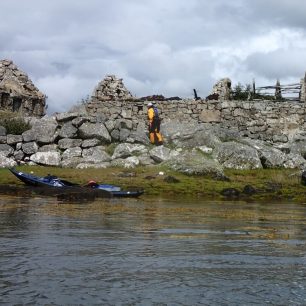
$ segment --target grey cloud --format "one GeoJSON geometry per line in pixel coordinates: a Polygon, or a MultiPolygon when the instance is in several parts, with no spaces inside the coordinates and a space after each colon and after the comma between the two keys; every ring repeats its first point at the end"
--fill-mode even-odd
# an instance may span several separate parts
{"type": "Polygon", "coordinates": [[[207,96],[217,78],[228,77],[247,84],[252,75],[259,79],[290,77],[298,79],[304,74],[306,47],[306,2],[295,0],[289,1],[259,0],[253,1],[237,0],[233,1],[219,0],[166,0],[90,0],[86,1],[64,0],[30,0],[26,1],[14,0],[0,0],[0,40],[0,58],[10,58],[23,70],[28,73],[30,77],[40,89],[48,95],[49,108],[53,110],[64,110],[91,93],[96,84],[108,74],[114,74],[122,78],[129,90],[136,96],[141,96],[160,93],[166,96],[192,96],[192,89],[196,87],[201,96],[207,96]],[[278,45],[268,52],[248,46],[249,41],[278,29],[288,29],[293,33],[299,32],[296,38],[282,42],[279,38],[278,45]]]}
{"type": "Polygon", "coordinates": [[[289,0],[291,1],[283,0],[268,0],[270,1],[262,0],[258,0],[256,1],[250,1],[249,7],[250,7],[251,16],[252,20],[257,20],[257,22],[262,23],[266,25],[271,25],[289,27],[295,27],[299,28],[306,29],[306,2],[302,0],[289,0]]]}
{"type": "MultiPolygon", "coordinates": [[[[302,62],[306,63],[306,55],[305,50],[280,50],[272,52],[265,54],[261,53],[257,53],[252,55],[247,58],[246,62],[248,69],[260,75],[269,79],[277,79],[281,78],[285,79],[298,76],[302,77],[305,72],[306,67],[301,65],[301,61],[302,62]]],[[[296,81],[299,81],[298,77],[296,81]]]]}

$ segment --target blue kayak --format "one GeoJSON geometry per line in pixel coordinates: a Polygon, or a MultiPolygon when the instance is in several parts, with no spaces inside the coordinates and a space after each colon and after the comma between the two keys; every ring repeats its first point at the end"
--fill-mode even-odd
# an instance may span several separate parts
{"type": "Polygon", "coordinates": [[[86,189],[95,189],[107,191],[111,193],[115,197],[137,197],[143,194],[145,192],[142,190],[123,190],[118,186],[107,184],[99,184],[93,181],[91,181],[87,184],[83,186],[78,184],[73,183],[66,180],[64,180],[52,175],[48,175],[44,177],[40,177],[11,168],[10,170],[16,177],[27,185],[43,187],[56,187],[66,189],[64,188],[69,188],[74,187],[83,188],[84,192],[86,192],[86,189]]]}

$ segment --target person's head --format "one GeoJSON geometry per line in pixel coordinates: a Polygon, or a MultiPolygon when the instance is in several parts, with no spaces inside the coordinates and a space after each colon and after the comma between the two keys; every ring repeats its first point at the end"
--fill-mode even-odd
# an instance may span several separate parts
{"type": "Polygon", "coordinates": [[[153,105],[150,101],[147,105],[148,109],[149,108],[153,107],[153,105]]]}

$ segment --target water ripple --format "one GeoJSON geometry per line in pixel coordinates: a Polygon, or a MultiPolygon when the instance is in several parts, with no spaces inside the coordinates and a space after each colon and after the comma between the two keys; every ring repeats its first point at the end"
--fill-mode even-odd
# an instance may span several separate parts
{"type": "Polygon", "coordinates": [[[49,200],[27,199],[26,203],[5,198],[0,201],[0,305],[225,305],[260,305],[264,304],[283,305],[285,300],[290,305],[306,305],[305,279],[306,273],[306,245],[305,241],[306,217],[301,206],[293,204],[265,205],[253,203],[245,206],[241,203],[183,202],[160,201],[155,203],[143,201],[111,202],[96,202],[91,205],[60,205],[49,200]],[[287,222],[285,217],[290,215],[291,221],[287,222]],[[239,219],[233,211],[239,212],[239,219]]]}

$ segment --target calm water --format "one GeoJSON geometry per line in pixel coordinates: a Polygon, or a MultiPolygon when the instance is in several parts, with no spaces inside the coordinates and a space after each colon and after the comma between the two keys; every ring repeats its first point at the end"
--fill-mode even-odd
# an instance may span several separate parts
{"type": "Polygon", "coordinates": [[[211,202],[195,199],[178,199],[100,200],[89,203],[61,203],[51,198],[24,198],[9,196],[0,198],[0,305],[264,305],[306,305],[306,205],[289,203],[265,204],[234,202],[211,202]]]}

